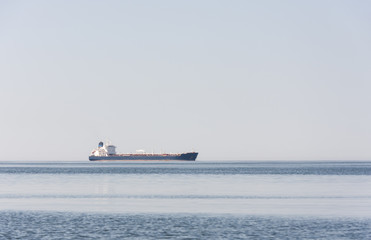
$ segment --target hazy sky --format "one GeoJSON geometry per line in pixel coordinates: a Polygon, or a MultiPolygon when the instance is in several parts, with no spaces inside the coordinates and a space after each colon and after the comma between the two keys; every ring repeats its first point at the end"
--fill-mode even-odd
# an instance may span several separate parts
{"type": "Polygon", "coordinates": [[[133,152],[138,149],[174,152],[194,150],[200,151],[199,160],[317,160],[321,159],[358,160],[371,159],[371,1],[168,1],[0,1],[0,138],[1,160],[87,160],[90,153],[100,140],[111,140],[118,148],[118,152],[133,152]]]}

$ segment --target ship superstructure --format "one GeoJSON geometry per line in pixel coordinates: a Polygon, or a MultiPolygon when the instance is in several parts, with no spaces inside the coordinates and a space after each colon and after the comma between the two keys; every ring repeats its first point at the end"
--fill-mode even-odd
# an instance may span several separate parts
{"type": "Polygon", "coordinates": [[[104,144],[105,143],[99,141],[98,148],[94,149],[89,157],[89,161],[112,160],[174,160],[191,161],[195,161],[198,155],[198,152],[175,153],[147,153],[143,150],[139,150],[135,153],[117,154],[116,151],[116,146],[108,143],[104,144]]]}

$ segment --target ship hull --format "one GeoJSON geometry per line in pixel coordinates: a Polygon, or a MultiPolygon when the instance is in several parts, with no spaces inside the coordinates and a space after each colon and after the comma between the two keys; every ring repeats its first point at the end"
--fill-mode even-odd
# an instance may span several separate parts
{"type": "Polygon", "coordinates": [[[140,160],[138,161],[157,160],[169,160],[190,161],[195,161],[197,157],[198,153],[194,152],[190,152],[192,153],[174,154],[121,154],[105,156],[95,156],[93,155],[89,156],[89,160],[92,161],[107,161],[114,160],[112,161],[122,160],[133,161],[140,160]]]}

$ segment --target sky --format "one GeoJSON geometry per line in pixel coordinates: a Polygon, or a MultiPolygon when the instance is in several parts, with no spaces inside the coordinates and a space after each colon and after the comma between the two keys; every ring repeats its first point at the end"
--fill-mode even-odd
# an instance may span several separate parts
{"type": "Polygon", "coordinates": [[[0,1],[0,161],[84,161],[100,140],[113,142],[121,153],[143,149],[149,152],[184,152],[194,150],[199,152],[198,160],[371,160],[371,1],[316,0],[312,1],[135,1],[37,1],[0,1]]]}

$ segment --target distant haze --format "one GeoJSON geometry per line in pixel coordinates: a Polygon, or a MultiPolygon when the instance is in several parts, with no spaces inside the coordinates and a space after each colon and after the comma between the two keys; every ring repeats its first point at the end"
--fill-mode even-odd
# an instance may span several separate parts
{"type": "Polygon", "coordinates": [[[86,160],[100,140],[109,140],[118,147],[118,152],[134,152],[138,149],[173,152],[196,150],[200,152],[198,160],[329,160],[371,160],[371,1],[316,1],[1,1],[0,8],[0,160],[86,160]]]}

